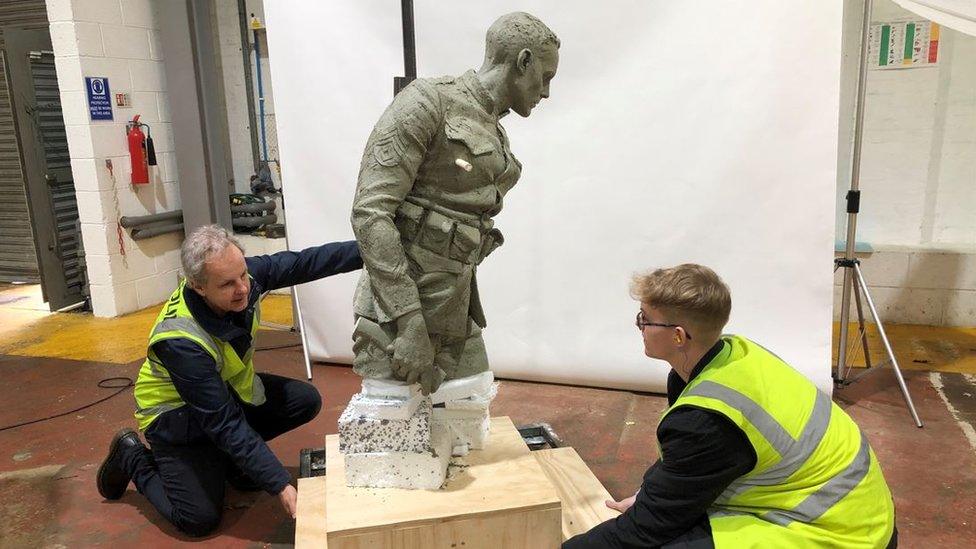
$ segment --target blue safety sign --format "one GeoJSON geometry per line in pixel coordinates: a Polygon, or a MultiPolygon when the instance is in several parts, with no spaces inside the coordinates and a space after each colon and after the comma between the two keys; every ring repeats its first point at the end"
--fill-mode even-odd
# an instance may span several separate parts
{"type": "Polygon", "coordinates": [[[88,103],[91,120],[113,120],[113,115],[109,84],[108,79],[104,77],[85,77],[85,81],[87,93],[88,103]]]}

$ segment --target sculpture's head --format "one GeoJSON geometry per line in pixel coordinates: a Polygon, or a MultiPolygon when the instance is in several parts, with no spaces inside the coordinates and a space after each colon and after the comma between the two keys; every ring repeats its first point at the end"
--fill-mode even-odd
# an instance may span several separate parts
{"type": "Polygon", "coordinates": [[[501,67],[506,75],[502,89],[498,90],[500,103],[508,106],[521,116],[527,117],[535,106],[543,99],[549,97],[549,85],[558,68],[560,42],[557,36],[537,18],[525,12],[516,12],[499,17],[488,30],[486,40],[485,65],[489,67],[501,67]]]}

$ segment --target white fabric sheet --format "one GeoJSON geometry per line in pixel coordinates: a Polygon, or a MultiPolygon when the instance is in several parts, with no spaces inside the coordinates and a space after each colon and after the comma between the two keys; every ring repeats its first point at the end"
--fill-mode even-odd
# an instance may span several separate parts
{"type": "MultiPolygon", "coordinates": [[[[418,69],[420,76],[459,74],[482,63],[485,29],[501,14],[524,9],[542,18],[562,39],[560,67],[550,93],[527,120],[512,114],[503,121],[524,171],[496,222],[507,240],[479,269],[479,283],[489,325],[484,333],[491,362],[498,377],[647,390],[663,389],[668,365],[645,358],[633,318],[639,305],[629,297],[628,284],[633,272],[694,261],[714,267],[732,287],[734,306],[728,331],[747,335],[773,350],[829,391],[833,240],[842,12],[840,2],[714,1],[703,2],[641,1],[568,2],[555,0],[455,2],[415,1],[418,69]]],[[[400,2],[372,0],[319,1],[267,0],[266,13],[290,244],[293,249],[352,236],[349,217],[362,149],[375,121],[392,98],[392,76],[403,74],[400,2]]],[[[357,275],[351,274],[303,286],[301,302],[314,359],[351,362],[352,297],[357,275]]]]}
{"type": "Polygon", "coordinates": [[[902,7],[925,18],[952,29],[966,34],[976,36],[976,0],[893,0],[902,7]]]}

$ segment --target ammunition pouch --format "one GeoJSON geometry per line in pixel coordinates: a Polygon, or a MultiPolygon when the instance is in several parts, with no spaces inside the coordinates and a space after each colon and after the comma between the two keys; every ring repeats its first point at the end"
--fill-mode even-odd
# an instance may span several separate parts
{"type": "Polygon", "coordinates": [[[484,221],[479,217],[453,212],[432,204],[420,204],[409,200],[403,202],[397,212],[395,223],[399,231],[406,250],[416,246],[441,258],[458,262],[464,265],[477,265],[505,241],[499,230],[492,227],[491,218],[484,221]]]}

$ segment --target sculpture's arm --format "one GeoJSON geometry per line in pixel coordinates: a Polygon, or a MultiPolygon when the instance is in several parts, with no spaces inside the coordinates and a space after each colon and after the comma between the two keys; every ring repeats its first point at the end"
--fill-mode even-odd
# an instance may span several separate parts
{"type": "Polygon", "coordinates": [[[416,80],[399,93],[377,123],[367,143],[362,160],[352,211],[352,227],[359,243],[364,266],[368,270],[376,303],[389,318],[396,319],[421,308],[416,285],[408,274],[408,263],[394,219],[398,209],[412,188],[419,168],[427,155],[430,144],[443,125],[437,91],[430,83],[416,80]]]}

